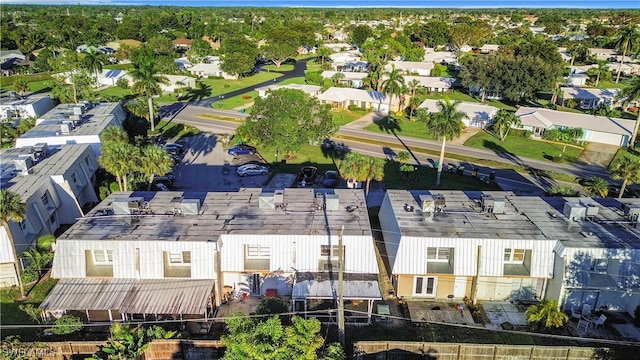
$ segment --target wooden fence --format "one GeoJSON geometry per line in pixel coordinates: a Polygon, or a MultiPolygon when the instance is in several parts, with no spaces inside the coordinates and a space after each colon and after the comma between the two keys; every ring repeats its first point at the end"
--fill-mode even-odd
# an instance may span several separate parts
{"type": "Polygon", "coordinates": [[[562,347],[515,345],[494,345],[450,343],[407,342],[391,341],[362,341],[354,343],[354,358],[361,360],[369,359],[384,360],[416,359],[459,360],[592,360],[595,349],[586,347],[562,347]]]}

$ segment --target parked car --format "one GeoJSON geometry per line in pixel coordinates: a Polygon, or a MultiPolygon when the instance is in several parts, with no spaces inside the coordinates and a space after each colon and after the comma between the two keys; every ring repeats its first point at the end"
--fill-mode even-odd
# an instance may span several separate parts
{"type": "Polygon", "coordinates": [[[169,143],[164,145],[165,150],[166,150],[171,153],[174,152],[180,154],[184,152],[184,146],[180,144],[174,143],[169,143]]]}
{"type": "Polygon", "coordinates": [[[269,169],[265,166],[254,164],[248,164],[240,166],[236,170],[236,171],[239,176],[244,176],[242,177],[253,175],[265,175],[269,173],[269,169]]]}
{"type": "Polygon", "coordinates": [[[236,156],[237,155],[245,155],[252,154],[256,153],[256,148],[248,145],[243,144],[239,144],[228,149],[228,154],[236,156]]]}
{"type": "Polygon", "coordinates": [[[332,188],[336,187],[339,179],[339,176],[337,171],[326,171],[324,176],[323,183],[323,187],[330,188],[332,188]]]}
{"type": "Polygon", "coordinates": [[[313,166],[305,166],[303,167],[302,167],[300,172],[297,176],[296,178],[296,182],[299,186],[303,186],[310,185],[314,183],[317,175],[317,168],[313,166]]]}
{"type": "Polygon", "coordinates": [[[158,191],[170,191],[168,187],[163,183],[158,183],[154,185],[158,191]]]}

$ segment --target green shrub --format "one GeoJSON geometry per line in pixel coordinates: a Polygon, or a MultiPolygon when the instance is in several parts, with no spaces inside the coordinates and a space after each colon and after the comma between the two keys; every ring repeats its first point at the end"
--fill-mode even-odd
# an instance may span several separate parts
{"type": "Polygon", "coordinates": [[[70,315],[64,315],[57,319],[53,328],[49,329],[49,331],[57,335],[64,335],[73,333],[81,330],[83,326],[82,320],[78,317],[70,315]]]}
{"type": "Polygon", "coordinates": [[[310,71],[312,72],[307,72],[305,75],[305,79],[307,83],[321,86],[323,83],[323,79],[321,75],[321,72],[315,71],[310,71]]]}
{"type": "Polygon", "coordinates": [[[363,108],[356,106],[358,105],[349,105],[348,108],[348,110],[353,111],[366,111],[368,110],[363,108]]]}
{"type": "Polygon", "coordinates": [[[532,134],[533,134],[532,131],[521,129],[511,129],[509,133],[510,136],[515,136],[524,138],[528,139],[531,138],[532,134]]]}
{"type": "Polygon", "coordinates": [[[121,77],[123,78],[118,79],[116,83],[117,86],[123,89],[128,89],[129,87],[129,81],[127,78],[121,77]]]}
{"type": "Polygon", "coordinates": [[[223,87],[225,88],[229,88],[230,86],[230,84],[224,84],[223,87]]]}
{"type": "Polygon", "coordinates": [[[220,76],[209,76],[206,78],[211,79],[224,79],[224,77],[220,76]]]}
{"type": "Polygon", "coordinates": [[[21,273],[22,284],[29,284],[35,282],[39,279],[39,272],[37,269],[28,267],[21,273]]]}
{"type": "Polygon", "coordinates": [[[557,129],[548,129],[550,130],[546,130],[542,136],[543,139],[550,141],[559,141],[561,135],[559,130],[557,129]]]}

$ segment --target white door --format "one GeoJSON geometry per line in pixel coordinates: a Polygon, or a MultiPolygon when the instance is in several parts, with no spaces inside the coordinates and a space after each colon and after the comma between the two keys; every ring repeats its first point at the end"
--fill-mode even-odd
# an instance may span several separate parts
{"type": "Polygon", "coordinates": [[[436,295],[437,281],[437,277],[430,277],[416,276],[414,279],[414,296],[433,297],[437,296],[436,295]]]}
{"type": "Polygon", "coordinates": [[[455,278],[453,295],[457,298],[462,298],[467,295],[466,294],[467,282],[467,277],[457,277],[455,278]]]}

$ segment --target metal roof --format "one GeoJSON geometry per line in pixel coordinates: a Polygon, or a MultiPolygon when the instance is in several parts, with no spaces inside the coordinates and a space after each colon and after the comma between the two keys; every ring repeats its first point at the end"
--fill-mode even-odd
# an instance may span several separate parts
{"type": "Polygon", "coordinates": [[[84,278],[82,279],[62,279],[54,287],[42,303],[40,307],[46,310],[117,310],[122,313],[135,314],[201,314],[205,312],[209,297],[213,292],[214,280],[157,279],[147,280],[123,279],[98,279],[84,278]]]}
{"type": "Polygon", "coordinates": [[[151,240],[207,241],[216,240],[221,234],[286,235],[324,235],[330,233],[335,234],[344,225],[344,236],[372,236],[364,192],[362,189],[328,189],[290,188],[284,189],[282,208],[264,208],[259,205],[259,199],[262,193],[270,190],[257,188],[243,188],[236,192],[119,192],[113,193],[58,238],[65,240],[151,240]],[[148,211],[139,216],[113,215],[113,202],[119,198],[142,197],[148,205],[148,211]],[[201,202],[199,215],[174,215],[175,199],[197,199],[201,202]],[[338,205],[335,210],[318,208],[322,202],[317,195],[326,193],[338,196],[338,205]]]}
{"type": "MultiPolygon", "coordinates": [[[[292,292],[292,299],[333,299],[338,297],[338,272],[319,272],[321,273],[298,272],[295,276],[295,281],[292,292]]],[[[344,299],[368,299],[381,300],[382,296],[379,287],[377,274],[364,274],[344,273],[343,294],[344,299]]]]}

